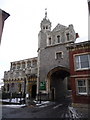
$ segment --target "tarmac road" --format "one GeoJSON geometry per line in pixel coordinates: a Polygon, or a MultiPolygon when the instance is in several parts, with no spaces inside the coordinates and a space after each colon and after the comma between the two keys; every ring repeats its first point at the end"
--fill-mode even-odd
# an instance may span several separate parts
{"type": "Polygon", "coordinates": [[[2,118],[6,120],[5,118],[13,118],[11,119],[16,118],[72,118],[71,114],[69,112],[68,106],[70,105],[70,101],[66,100],[62,101],[64,102],[54,102],[50,103],[46,106],[45,107],[41,106],[40,107],[32,106],[33,105],[26,107],[18,108],[14,108],[7,106],[9,107],[5,106],[2,106],[2,118]]]}

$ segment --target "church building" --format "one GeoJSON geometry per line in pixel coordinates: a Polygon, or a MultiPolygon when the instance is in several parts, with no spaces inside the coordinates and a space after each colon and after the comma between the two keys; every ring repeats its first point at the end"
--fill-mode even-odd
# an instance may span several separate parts
{"type": "Polygon", "coordinates": [[[68,91],[70,88],[70,84],[69,80],[70,74],[69,55],[69,51],[67,50],[67,46],[69,46],[74,43],[77,37],[77,35],[74,30],[74,26],[71,24],[67,26],[62,25],[58,23],[54,29],[52,31],[51,26],[52,26],[50,21],[47,16],[47,11],[45,11],[45,16],[41,22],[40,25],[40,31],[38,35],[38,56],[35,58],[31,58],[29,59],[12,62],[11,61],[11,66],[9,71],[4,72],[4,88],[5,92],[25,92],[25,94],[30,94],[30,96],[36,98],[37,100],[41,97],[42,100],[50,100],[59,101],[67,96],[68,92],[68,91]]]}

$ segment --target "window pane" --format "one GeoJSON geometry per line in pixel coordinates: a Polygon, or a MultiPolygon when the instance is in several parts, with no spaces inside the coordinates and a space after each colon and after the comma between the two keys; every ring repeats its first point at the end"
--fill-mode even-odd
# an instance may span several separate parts
{"type": "Polygon", "coordinates": [[[79,92],[80,93],[86,93],[86,87],[80,87],[78,88],[79,92]]]}
{"type": "Polygon", "coordinates": [[[87,94],[86,81],[87,80],[79,80],[77,81],[78,85],[77,83],[78,91],[78,93],[81,94],[87,94]]]}
{"type": "Polygon", "coordinates": [[[90,66],[90,55],[89,54],[85,54],[85,55],[76,56],[75,58],[76,64],[76,69],[87,68],[89,68],[90,66]]]}
{"type": "Polygon", "coordinates": [[[88,54],[86,55],[81,55],[80,58],[81,64],[81,68],[88,68],[89,66],[88,54]]]}
{"type": "Polygon", "coordinates": [[[81,68],[88,68],[89,66],[89,62],[88,61],[86,62],[81,62],[81,68]]]}
{"type": "MultiPolygon", "coordinates": [[[[90,53],[88,57],[89,61],[89,65],[90,65],[90,53]]],[[[90,67],[90,66],[89,66],[89,67],[90,67]]]]}
{"type": "Polygon", "coordinates": [[[85,80],[78,80],[78,86],[85,86],[85,80]]]}
{"type": "Polygon", "coordinates": [[[77,69],[81,68],[78,66],[80,66],[79,63],[76,63],[76,69],[77,69]]]}
{"type": "Polygon", "coordinates": [[[79,56],[74,57],[76,58],[76,62],[79,62],[79,56]]]}
{"type": "Polygon", "coordinates": [[[90,78],[88,81],[88,92],[90,95],[90,78]]]}
{"type": "Polygon", "coordinates": [[[80,67],[79,56],[77,56],[75,57],[76,65],[76,69],[79,69],[80,67]]]}
{"type": "Polygon", "coordinates": [[[87,62],[88,60],[88,55],[81,55],[80,58],[81,62],[87,62]]]}

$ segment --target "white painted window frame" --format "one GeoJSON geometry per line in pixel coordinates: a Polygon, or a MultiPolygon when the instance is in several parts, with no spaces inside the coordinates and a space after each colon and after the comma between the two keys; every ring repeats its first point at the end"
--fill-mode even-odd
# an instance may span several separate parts
{"type": "Polygon", "coordinates": [[[76,78],[75,82],[76,80],[76,91],[77,95],[90,95],[89,88],[90,87],[88,83],[88,82],[90,79],[90,78],[76,78]],[[79,88],[80,86],[78,86],[78,82],[79,80],[83,80],[81,81],[85,80],[85,86],[81,86],[82,87],[86,87],[86,92],[79,92],[79,88]]]}
{"type": "Polygon", "coordinates": [[[90,57],[90,53],[83,53],[85,54],[81,53],[83,54],[75,54],[74,57],[74,62],[75,70],[85,70],[90,69],[90,59],[89,61],[90,57]],[[88,58],[89,66],[84,68],[81,67],[81,63],[80,56],[82,55],[88,55],[88,58]],[[76,68],[77,64],[76,59],[77,55],[79,58],[79,63],[78,61],[79,65],[79,68],[76,68]]]}

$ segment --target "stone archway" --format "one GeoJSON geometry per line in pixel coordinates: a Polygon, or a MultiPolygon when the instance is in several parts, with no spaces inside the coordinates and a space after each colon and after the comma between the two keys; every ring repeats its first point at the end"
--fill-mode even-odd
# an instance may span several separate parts
{"type": "Polygon", "coordinates": [[[66,77],[70,76],[69,69],[68,69],[64,67],[59,66],[51,70],[50,71],[48,74],[48,89],[49,95],[51,100],[58,101],[59,101],[66,97],[68,90],[67,92],[67,88],[66,85],[67,87],[67,82],[66,77]]]}

